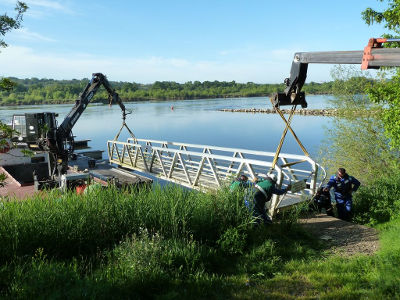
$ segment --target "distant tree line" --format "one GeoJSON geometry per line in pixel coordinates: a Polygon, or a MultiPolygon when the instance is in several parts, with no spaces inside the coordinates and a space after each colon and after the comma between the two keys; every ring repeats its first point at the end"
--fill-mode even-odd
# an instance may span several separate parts
{"type": "MultiPolygon", "coordinates": [[[[284,90],[284,84],[258,84],[251,82],[243,83],[220,81],[191,81],[184,83],[179,83],[171,81],[157,81],[152,84],[141,84],[132,82],[110,82],[124,101],[149,100],[184,99],[215,98],[245,97],[268,96],[276,92],[280,92],[284,90]]],[[[15,83],[15,87],[11,90],[7,91],[6,90],[0,91],[0,105],[18,105],[70,103],[77,99],[89,81],[89,79],[75,80],[61,80],[30,78],[31,79],[21,79],[10,77],[9,79],[15,83]]],[[[331,94],[332,82],[318,83],[312,82],[307,84],[303,87],[303,91],[310,94],[331,94]]],[[[100,89],[92,102],[106,102],[108,98],[106,91],[104,89],[100,89]]]]}

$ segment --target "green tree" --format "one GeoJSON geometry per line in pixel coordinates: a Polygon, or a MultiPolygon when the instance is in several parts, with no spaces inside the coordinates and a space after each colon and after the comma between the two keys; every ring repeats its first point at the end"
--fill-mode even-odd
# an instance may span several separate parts
{"type": "MultiPolygon", "coordinates": [[[[385,105],[387,109],[383,112],[382,117],[383,122],[386,135],[390,138],[390,143],[392,147],[399,149],[400,147],[400,102],[399,98],[400,92],[400,69],[397,68],[394,75],[390,80],[383,76],[381,80],[367,91],[372,101],[385,105]]],[[[377,11],[371,8],[365,9],[362,13],[362,17],[366,24],[371,25],[375,23],[385,25],[383,26],[391,32],[384,34],[385,37],[400,37],[400,0],[378,0],[381,2],[386,2],[387,6],[383,11],[377,11]]],[[[392,43],[388,46],[399,46],[399,43],[392,43]]]]}
{"type": "MultiPolygon", "coordinates": [[[[10,17],[6,14],[1,15],[0,18],[0,35],[3,36],[7,33],[13,29],[17,29],[21,27],[22,19],[24,14],[28,8],[28,7],[25,3],[18,1],[17,2],[15,9],[17,13],[15,17],[14,18],[10,17]]],[[[0,47],[4,48],[8,46],[2,37],[1,39],[0,37],[0,47]]]]}
{"type": "Polygon", "coordinates": [[[369,72],[357,71],[353,68],[346,68],[342,66],[338,66],[333,70],[332,75],[334,80],[332,87],[334,98],[331,102],[332,107],[339,110],[340,114],[330,119],[331,124],[326,134],[327,140],[325,140],[321,148],[320,154],[323,165],[327,167],[329,173],[334,173],[338,167],[345,167],[353,175],[364,183],[373,181],[382,169],[388,175],[393,174],[398,168],[400,164],[398,152],[389,148],[389,140],[385,133],[384,125],[380,115],[382,111],[382,106],[371,102],[365,92],[371,84],[372,80],[361,76],[362,75],[369,76],[369,72]]]}
{"type": "Polygon", "coordinates": [[[377,11],[369,7],[365,9],[362,13],[362,17],[367,25],[372,25],[375,23],[384,25],[384,27],[396,34],[400,35],[400,0],[377,0],[380,2],[387,2],[387,8],[382,11],[377,11]]]}
{"type": "MultiPolygon", "coordinates": [[[[22,18],[24,14],[28,8],[26,4],[22,2],[18,1],[17,2],[15,9],[17,13],[15,17],[10,17],[6,14],[0,15],[0,47],[4,48],[8,46],[6,42],[3,40],[4,35],[13,29],[17,29],[21,27],[22,18]]],[[[0,90],[11,90],[15,84],[9,79],[4,78],[0,80],[0,90]]]]}
{"type": "MultiPolygon", "coordinates": [[[[0,47],[4,48],[8,46],[2,37],[6,36],[4,35],[13,29],[17,29],[21,27],[22,18],[28,7],[25,3],[18,1],[17,2],[15,9],[17,13],[14,18],[7,16],[7,14],[0,15],[0,36],[1,34],[0,43],[0,47]]],[[[11,129],[0,121],[0,148],[3,148],[9,145],[8,144],[6,138],[11,137],[12,133],[11,129]]],[[[0,81],[0,90],[11,90],[16,85],[11,80],[3,77],[0,81]]],[[[3,186],[6,178],[5,174],[1,173],[0,176],[0,186],[3,186]]]]}

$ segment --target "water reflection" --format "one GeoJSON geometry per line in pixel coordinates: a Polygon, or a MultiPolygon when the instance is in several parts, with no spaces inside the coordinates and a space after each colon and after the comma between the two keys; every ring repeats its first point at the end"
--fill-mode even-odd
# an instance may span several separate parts
{"type": "MultiPolygon", "coordinates": [[[[268,151],[275,152],[285,125],[278,115],[239,113],[219,112],[218,109],[229,108],[270,108],[271,104],[266,97],[257,97],[255,98],[214,99],[207,99],[176,101],[154,101],[126,103],[126,107],[133,110],[133,114],[128,115],[127,120],[128,125],[138,138],[143,138],[200,144],[268,151]]],[[[90,145],[94,149],[106,150],[106,141],[114,138],[122,123],[120,108],[116,104],[110,108],[106,105],[90,105],[83,114],[74,127],[73,132],[77,139],[91,139],[90,145]]],[[[324,137],[323,125],[330,127],[329,118],[318,116],[297,116],[293,117],[292,126],[300,139],[310,153],[315,155],[320,144],[324,137]]],[[[0,107],[0,119],[9,123],[12,114],[26,112],[55,112],[59,114],[58,120],[60,124],[72,107],[72,103],[64,105],[53,105],[9,107],[0,107]]],[[[281,152],[302,154],[301,150],[289,131],[281,152]]],[[[327,101],[330,97],[324,96],[307,96],[309,108],[324,108],[328,106],[327,101]]],[[[130,135],[124,130],[119,139],[124,140],[130,135]]]]}

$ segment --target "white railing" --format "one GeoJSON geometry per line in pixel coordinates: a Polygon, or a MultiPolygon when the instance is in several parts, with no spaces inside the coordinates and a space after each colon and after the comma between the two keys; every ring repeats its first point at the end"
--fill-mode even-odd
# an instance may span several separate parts
{"type": "MultiPolygon", "coordinates": [[[[276,174],[278,187],[286,186],[292,182],[303,180],[307,183],[307,188],[298,193],[287,193],[285,200],[298,200],[310,198],[315,192],[319,185],[325,178],[318,178],[325,172],[314,160],[306,156],[280,153],[279,162],[272,170],[272,163],[275,153],[269,152],[191,144],[143,139],[128,139],[127,142],[107,141],[109,162],[120,166],[154,175],[166,180],[181,184],[181,185],[200,190],[216,189],[225,184],[229,184],[232,180],[240,174],[245,174],[251,179],[258,177],[264,177],[272,173],[276,174]]],[[[280,205],[283,198],[274,195],[270,204],[270,213],[272,216],[276,208],[280,205]]]]}

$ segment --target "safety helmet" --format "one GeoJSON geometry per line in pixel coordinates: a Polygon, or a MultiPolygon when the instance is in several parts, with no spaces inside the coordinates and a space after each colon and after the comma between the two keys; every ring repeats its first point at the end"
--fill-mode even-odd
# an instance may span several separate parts
{"type": "Polygon", "coordinates": [[[269,174],[268,177],[274,182],[278,181],[277,180],[277,175],[275,174],[269,174]]]}

